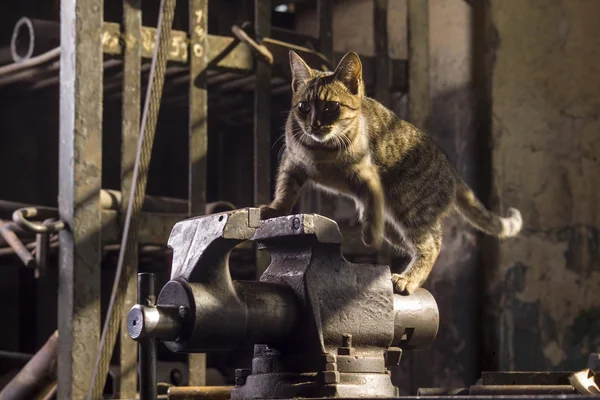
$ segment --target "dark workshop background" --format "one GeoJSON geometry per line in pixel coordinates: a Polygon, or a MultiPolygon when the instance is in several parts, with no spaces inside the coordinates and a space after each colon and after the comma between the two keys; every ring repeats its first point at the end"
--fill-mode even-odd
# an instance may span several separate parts
{"type": "MultiPolygon", "coordinates": [[[[440,333],[432,348],[406,357],[403,370],[408,387],[464,387],[475,382],[482,370],[575,370],[585,367],[588,353],[600,350],[600,211],[600,46],[599,1],[593,0],[430,0],[430,132],[487,205],[503,213],[509,206],[518,208],[524,217],[524,232],[517,238],[499,242],[479,235],[458,218],[449,219],[445,226],[443,251],[427,285],[438,301],[441,315],[440,333]]],[[[0,89],[0,199],[56,207],[58,188],[58,161],[59,87],[55,85],[35,90],[31,83],[0,89]]],[[[38,280],[12,256],[0,259],[0,304],[4,304],[0,344],[2,350],[35,353],[56,327],[57,270],[38,280]]],[[[239,207],[252,205],[252,91],[239,99],[249,116],[236,114],[240,107],[209,103],[208,201],[227,200],[239,207]]],[[[178,155],[187,153],[187,101],[177,102],[176,97],[162,106],[147,190],[148,194],[183,198],[187,196],[187,159],[178,155]]],[[[336,1],[333,31],[334,52],[354,51],[365,56],[374,56],[372,0],[336,1]]],[[[0,7],[0,64],[9,63],[8,45],[14,23],[22,16],[59,20],[59,2],[10,1],[0,7]]],[[[103,188],[119,190],[120,99],[104,103],[103,188]]],[[[391,0],[388,19],[389,51],[393,60],[406,60],[406,1],[391,0]]],[[[225,0],[210,2],[209,32],[230,35],[231,24],[242,22],[245,9],[225,0]]],[[[315,2],[307,1],[296,4],[294,13],[273,13],[273,25],[315,34],[315,2]]],[[[290,94],[285,93],[272,103],[272,144],[280,137],[290,94]]],[[[392,108],[406,118],[407,95],[399,91],[391,94],[392,108]]],[[[121,13],[119,2],[106,2],[105,20],[119,22],[121,13]]],[[[101,286],[109,291],[115,262],[108,256],[101,286]]],[[[156,26],[156,14],[144,13],[144,26],[156,26]]],[[[337,201],[336,216],[349,216],[346,204],[337,201]]],[[[272,150],[272,173],[276,169],[277,144],[272,150]]],[[[143,2],[156,10],[157,0],[143,2]]]]}

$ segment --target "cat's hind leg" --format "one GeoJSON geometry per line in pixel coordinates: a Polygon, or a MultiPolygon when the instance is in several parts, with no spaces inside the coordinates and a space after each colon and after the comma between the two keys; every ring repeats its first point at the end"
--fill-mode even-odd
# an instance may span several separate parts
{"type": "Polygon", "coordinates": [[[425,282],[429,275],[440,253],[442,240],[442,231],[440,223],[436,225],[427,231],[409,232],[407,238],[410,242],[412,260],[406,268],[401,274],[392,274],[392,280],[395,291],[401,294],[411,294],[425,282]]]}

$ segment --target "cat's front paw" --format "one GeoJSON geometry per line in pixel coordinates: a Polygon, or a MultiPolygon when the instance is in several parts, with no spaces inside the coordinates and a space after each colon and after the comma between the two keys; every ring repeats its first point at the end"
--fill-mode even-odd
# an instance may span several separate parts
{"type": "Polygon", "coordinates": [[[383,233],[377,229],[373,227],[366,226],[362,230],[362,240],[365,245],[374,249],[378,251],[381,247],[383,242],[383,233]]]}
{"type": "Polygon", "coordinates": [[[259,207],[260,211],[260,219],[263,220],[280,217],[285,215],[285,212],[281,210],[271,207],[267,205],[263,205],[259,207]]]}
{"type": "Polygon", "coordinates": [[[392,281],[394,289],[394,292],[404,295],[409,295],[415,292],[419,287],[419,282],[409,276],[405,275],[396,274],[392,274],[392,281]]]}

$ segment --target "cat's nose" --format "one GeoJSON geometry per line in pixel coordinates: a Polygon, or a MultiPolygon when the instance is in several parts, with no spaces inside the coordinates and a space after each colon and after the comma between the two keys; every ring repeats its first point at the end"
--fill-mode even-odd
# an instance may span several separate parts
{"type": "Polygon", "coordinates": [[[321,125],[319,121],[312,121],[311,124],[312,128],[317,128],[321,126],[319,125],[321,125]]]}

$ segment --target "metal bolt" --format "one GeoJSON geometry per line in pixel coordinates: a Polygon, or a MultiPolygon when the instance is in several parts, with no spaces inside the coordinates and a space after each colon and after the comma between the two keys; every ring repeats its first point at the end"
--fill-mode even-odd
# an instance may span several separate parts
{"type": "Polygon", "coordinates": [[[300,221],[298,217],[294,218],[292,223],[292,227],[294,230],[298,230],[300,227],[300,221]]]}
{"type": "Polygon", "coordinates": [[[246,379],[250,374],[251,376],[251,369],[236,369],[235,372],[235,377],[234,381],[236,386],[241,386],[245,385],[246,381],[246,379]]]}
{"type": "Polygon", "coordinates": [[[243,368],[241,369],[236,369],[235,372],[235,377],[238,378],[245,378],[251,375],[251,369],[243,368]]]}
{"type": "Polygon", "coordinates": [[[189,307],[184,306],[180,306],[179,309],[179,315],[180,317],[185,319],[186,318],[189,316],[189,307]]]}

